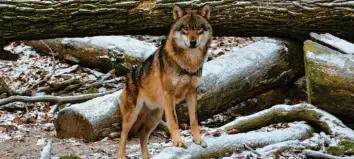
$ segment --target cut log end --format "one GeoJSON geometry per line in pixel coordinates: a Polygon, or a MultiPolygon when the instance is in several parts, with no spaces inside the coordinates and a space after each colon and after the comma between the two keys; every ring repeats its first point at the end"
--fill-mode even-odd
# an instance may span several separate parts
{"type": "Polygon", "coordinates": [[[64,108],[58,115],[58,119],[54,121],[56,122],[54,123],[56,130],[58,139],[59,138],[68,138],[72,137],[77,138],[83,138],[88,141],[94,141],[94,132],[91,123],[84,117],[78,113],[74,112],[71,110],[67,110],[67,112],[64,108]]]}

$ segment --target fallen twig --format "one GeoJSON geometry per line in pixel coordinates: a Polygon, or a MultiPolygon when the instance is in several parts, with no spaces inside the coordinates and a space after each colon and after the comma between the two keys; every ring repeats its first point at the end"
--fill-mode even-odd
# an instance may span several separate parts
{"type": "Polygon", "coordinates": [[[49,46],[41,40],[40,41],[41,43],[47,47],[50,51],[52,55],[52,72],[48,75],[42,80],[41,80],[38,82],[32,85],[29,89],[29,90],[33,90],[36,86],[44,82],[47,82],[55,73],[56,69],[55,54],[49,46]]]}
{"type": "Polygon", "coordinates": [[[348,157],[342,157],[326,154],[318,151],[308,150],[303,150],[303,153],[306,157],[320,159],[354,159],[354,156],[348,157]]]}
{"type": "Polygon", "coordinates": [[[109,94],[110,94],[116,91],[117,90],[112,90],[114,91],[108,91],[104,93],[88,94],[79,95],[75,96],[49,96],[51,95],[39,96],[30,97],[28,96],[13,96],[6,98],[0,100],[0,105],[4,105],[13,102],[42,102],[61,103],[76,103],[86,101],[91,99],[109,94]]]}
{"type": "Polygon", "coordinates": [[[158,128],[162,129],[166,134],[168,138],[169,137],[170,137],[171,134],[169,130],[168,125],[165,121],[161,120],[161,121],[158,126],[158,128]]]}
{"type": "Polygon", "coordinates": [[[109,78],[114,74],[115,74],[115,69],[110,70],[108,73],[106,73],[105,75],[101,76],[102,78],[98,81],[103,81],[109,78]]]}
{"type": "Polygon", "coordinates": [[[94,75],[96,78],[99,78],[105,75],[105,74],[91,69],[89,68],[86,68],[82,69],[86,72],[87,72],[94,75]]]}
{"type": "Polygon", "coordinates": [[[51,159],[52,149],[52,140],[49,140],[45,147],[43,149],[41,153],[40,159],[51,159]]]}
{"type": "Polygon", "coordinates": [[[58,110],[59,106],[59,102],[58,104],[53,105],[51,109],[48,113],[49,118],[50,117],[54,117],[54,113],[58,110]]]}
{"type": "Polygon", "coordinates": [[[47,92],[45,93],[49,94],[55,91],[67,88],[68,87],[71,85],[77,84],[81,82],[80,81],[79,79],[72,79],[68,80],[60,82],[53,83],[49,83],[49,86],[45,87],[41,87],[37,89],[39,93],[40,92],[47,92]]]}
{"type": "Polygon", "coordinates": [[[250,147],[246,144],[244,145],[245,149],[246,149],[258,155],[259,157],[264,158],[264,155],[250,147]]]}
{"type": "Polygon", "coordinates": [[[119,82],[121,81],[121,77],[117,77],[119,78],[110,79],[112,80],[102,81],[98,81],[93,83],[87,84],[84,85],[83,88],[79,88],[82,89],[86,89],[92,87],[98,87],[102,85],[115,82],[119,82]]]}

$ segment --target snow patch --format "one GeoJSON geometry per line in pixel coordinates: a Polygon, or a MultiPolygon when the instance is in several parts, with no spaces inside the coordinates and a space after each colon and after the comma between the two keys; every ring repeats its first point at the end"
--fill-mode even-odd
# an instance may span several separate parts
{"type": "Polygon", "coordinates": [[[131,38],[129,38],[121,36],[94,36],[96,37],[75,38],[64,38],[62,41],[63,44],[71,43],[72,41],[76,41],[86,43],[90,45],[93,45],[110,49],[114,51],[115,52],[123,53],[129,56],[133,56],[140,59],[145,59],[153,53],[157,48],[153,44],[141,41],[131,38]]]}

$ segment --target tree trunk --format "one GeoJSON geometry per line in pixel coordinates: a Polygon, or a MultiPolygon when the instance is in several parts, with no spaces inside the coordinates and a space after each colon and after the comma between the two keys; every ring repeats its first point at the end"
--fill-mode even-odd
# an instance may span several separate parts
{"type": "Polygon", "coordinates": [[[354,45],[350,43],[335,37],[329,34],[319,34],[311,34],[313,41],[309,40],[304,42],[306,72],[308,87],[308,100],[313,104],[344,119],[353,121],[354,117],[354,52],[354,45]]]}
{"type": "MultiPolygon", "coordinates": [[[[303,75],[303,64],[301,51],[301,46],[296,43],[292,43],[287,41],[284,42],[277,40],[266,39],[249,45],[234,52],[206,63],[204,66],[202,78],[198,90],[198,111],[197,113],[199,121],[204,120],[233,106],[237,103],[254,96],[261,94],[270,90],[277,86],[292,82],[303,75]]],[[[56,127],[57,133],[59,138],[70,137],[83,137],[91,142],[109,134],[110,132],[119,130],[121,124],[118,98],[120,95],[120,91],[113,95],[109,95],[69,107],[61,110],[56,121],[56,127]]],[[[189,119],[187,108],[183,102],[176,106],[177,115],[180,123],[187,123],[189,119]]]]}
{"type": "MultiPolygon", "coordinates": [[[[95,36],[97,37],[83,38],[67,38],[59,39],[43,40],[53,51],[57,53],[56,56],[63,59],[86,66],[94,68],[98,68],[102,70],[107,72],[115,68],[117,74],[121,75],[125,73],[135,64],[141,63],[143,61],[157,49],[154,45],[131,38],[129,38],[118,36],[95,36]]],[[[48,48],[39,41],[24,41],[24,44],[31,46],[38,52],[44,54],[49,54],[48,48]]]]}
{"type": "Polygon", "coordinates": [[[354,25],[353,20],[354,6],[352,1],[321,1],[309,0],[305,1],[301,0],[284,1],[274,0],[250,0],[244,1],[234,0],[225,0],[221,1],[209,0],[200,0],[177,2],[178,1],[162,0],[158,1],[154,0],[144,1],[140,2],[136,0],[112,0],[108,1],[92,0],[88,1],[74,0],[48,1],[50,0],[36,1],[25,0],[17,1],[0,1],[0,41],[8,42],[18,40],[50,39],[64,37],[76,37],[102,35],[145,34],[156,35],[166,35],[173,21],[172,16],[172,9],[175,3],[187,8],[200,6],[204,4],[209,4],[212,9],[212,18],[210,21],[214,29],[214,35],[225,36],[270,36],[291,37],[301,39],[306,39],[311,31],[320,32],[329,32],[344,38],[353,39],[354,35],[354,25]]]}

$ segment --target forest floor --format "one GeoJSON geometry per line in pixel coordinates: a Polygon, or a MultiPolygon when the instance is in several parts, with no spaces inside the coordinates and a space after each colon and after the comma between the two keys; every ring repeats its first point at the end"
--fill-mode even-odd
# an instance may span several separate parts
{"type": "MultiPolygon", "coordinates": [[[[29,103],[16,102],[0,106],[0,159],[22,159],[39,158],[41,150],[49,139],[53,141],[53,158],[59,158],[60,156],[73,155],[83,158],[97,159],[100,158],[115,158],[119,139],[119,132],[99,141],[89,143],[81,139],[59,139],[55,137],[55,132],[53,122],[53,117],[48,114],[54,105],[45,102],[29,103]]],[[[29,47],[19,43],[14,43],[6,48],[15,53],[20,54],[20,58],[16,61],[10,61],[0,60],[0,74],[12,90],[21,91],[28,90],[35,83],[39,81],[49,74],[52,69],[53,63],[52,58],[48,56],[41,56],[29,47]]],[[[55,60],[57,68],[54,75],[46,82],[40,84],[32,90],[35,96],[40,96],[46,94],[38,90],[45,87],[50,83],[55,83],[64,81],[70,79],[78,79],[85,82],[97,81],[105,73],[100,73],[99,70],[89,71],[77,64],[70,64],[60,60],[55,60]]],[[[213,59],[228,53],[231,50],[240,48],[264,38],[215,37],[212,42],[211,48],[208,52],[209,60],[213,59]]],[[[166,147],[172,146],[170,139],[167,139],[166,134],[159,130],[155,130],[152,134],[149,143],[149,150],[152,155],[156,154],[166,147]]],[[[214,127],[222,124],[235,118],[236,114],[225,112],[203,122],[201,130],[203,135],[217,135],[209,133],[210,127],[214,127]]],[[[84,90],[64,90],[50,93],[52,95],[73,95],[97,92],[104,92],[118,87],[118,82],[111,85],[105,85],[96,89],[84,90]]],[[[127,153],[130,158],[141,158],[139,139],[136,137],[127,143],[127,153]]],[[[190,133],[186,124],[182,124],[185,130],[181,131],[182,136],[188,143],[192,141],[190,133]]],[[[303,158],[300,153],[290,152],[292,153],[284,152],[284,154],[279,154],[280,158],[288,158],[289,156],[293,158],[303,158]]],[[[151,36],[130,36],[134,38],[159,45],[151,36]]],[[[281,126],[271,125],[258,131],[271,131],[275,128],[281,128],[281,126]]],[[[231,158],[245,158],[236,153],[231,155],[231,158]]],[[[59,109],[70,106],[70,104],[59,105],[59,109]]],[[[114,73],[109,79],[115,79],[114,73]]]]}

